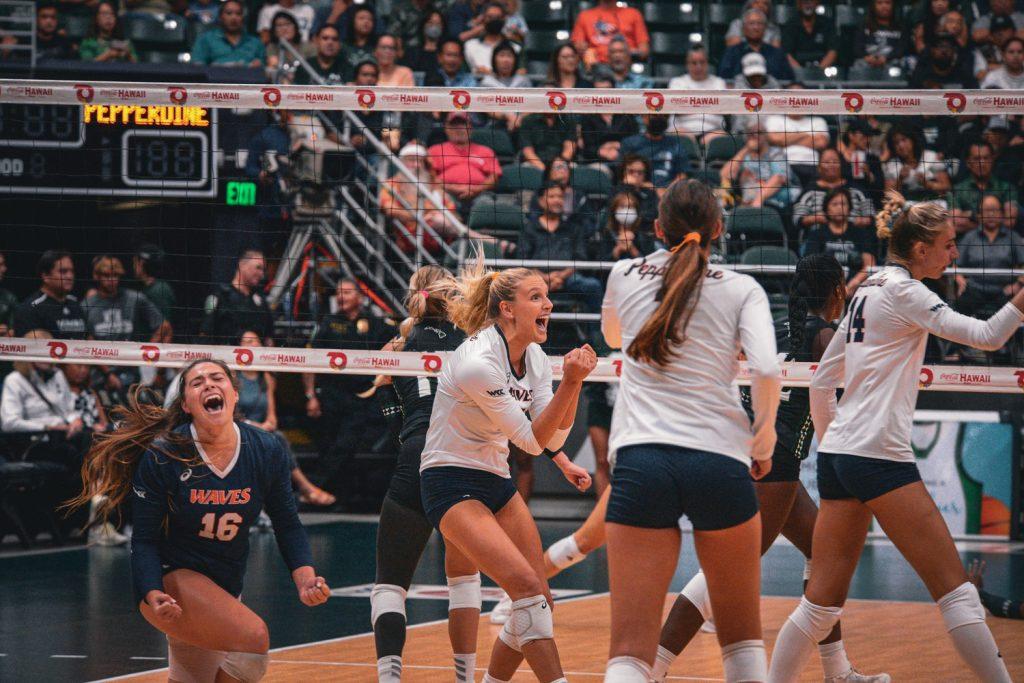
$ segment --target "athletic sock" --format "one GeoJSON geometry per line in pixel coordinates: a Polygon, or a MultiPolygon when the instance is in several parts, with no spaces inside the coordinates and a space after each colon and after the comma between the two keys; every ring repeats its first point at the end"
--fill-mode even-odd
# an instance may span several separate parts
{"type": "Polygon", "coordinates": [[[559,569],[563,570],[580,562],[587,556],[581,552],[575,539],[571,533],[569,536],[560,539],[550,546],[547,552],[549,558],[552,564],[559,569]]]}
{"type": "Polygon", "coordinates": [[[627,656],[619,656],[608,660],[604,683],[649,683],[652,674],[650,666],[638,658],[627,656]]]}
{"type": "Polygon", "coordinates": [[[994,616],[1013,619],[1024,619],[1022,615],[1022,602],[1012,600],[991,594],[983,590],[979,590],[980,599],[982,603],[994,616]]]}
{"type": "Polygon", "coordinates": [[[849,672],[852,667],[848,659],[843,641],[840,640],[833,643],[825,644],[819,644],[818,648],[825,679],[843,676],[849,672]]]}
{"type": "Polygon", "coordinates": [[[730,683],[763,683],[767,678],[767,657],[763,640],[744,640],[722,647],[722,654],[725,682],[730,683]]]}
{"type": "Polygon", "coordinates": [[[660,645],[659,644],[652,674],[653,680],[659,683],[665,680],[668,672],[677,655],[670,650],[660,645]]]}
{"type": "Polygon", "coordinates": [[[985,611],[975,586],[970,583],[965,583],[940,598],[938,602],[946,628],[960,657],[972,670],[978,678],[986,683],[1001,682],[1009,683],[1011,680],[994,639],[985,621],[985,611]]]}
{"type": "Polygon", "coordinates": [[[800,603],[783,625],[776,640],[769,671],[768,679],[769,683],[789,683],[797,679],[806,665],[807,660],[817,644],[828,635],[841,614],[841,608],[815,605],[803,597],[800,603]]]}
{"type": "Polygon", "coordinates": [[[498,679],[492,676],[488,673],[486,673],[481,683],[509,683],[509,681],[501,680],[503,679],[498,679]]]}
{"type": "Polygon", "coordinates": [[[454,658],[457,683],[472,683],[475,679],[476,652],[467,654],[455,654],[454,658]]]}
{"type": "Polygon", "coordinates": [[[378,683],[400,683],[402,674],[402,657],[397,655],[390,655],[379,658],[377,662],[378,678],[378,683]]]}

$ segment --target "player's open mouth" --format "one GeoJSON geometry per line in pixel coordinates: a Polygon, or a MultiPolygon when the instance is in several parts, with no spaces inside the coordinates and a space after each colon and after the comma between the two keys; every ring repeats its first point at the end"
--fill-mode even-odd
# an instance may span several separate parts
{"type": "Polygon", "coordinates": [[[214,394],[206,397],[203,401],[203,409],[209,414],[219,414],[224,408],[224,400],[222,396],[214,394]]]}
{"type": "Polygon", "coordinates": [[[548,324],[550,319],[549,316],[542,316],[536,319],[535,324],[538,331],[542,333],[547,333],[548,324]]]}

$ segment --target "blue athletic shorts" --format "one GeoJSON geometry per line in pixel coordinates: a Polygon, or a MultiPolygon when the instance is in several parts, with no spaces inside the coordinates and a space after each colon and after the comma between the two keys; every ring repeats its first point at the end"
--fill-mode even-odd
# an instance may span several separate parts
{"type": "Polygon", "coordinates": [[[758,512],[758,502],[749,469],[741,462],[731,457],[678,446],[659,444],[630,445],[618,449],[606,521],[631,526],[656,529],[677,528],[681,516],[686,515],[696,530],[710,531],[730,528],[747,521],[758,512]]]}
{"type": "Polygon", "coordinates": [[[441,520],[448,510],[458,503],[468,500],[479,500],[493,513],[500,511],[512,498],[518,492],[511,478],[505,478],[486,471],[454,466],[441,466],[425,469],[420,474],[420,485],[424,512],[427,518],[434,527],[439,529],[441,520]]]}
{"type": "Polygon", "coordinates": [[[916,463],[900,462],[854,455],[825,453],[819,452],[817,470],[819,495],[821,499],[837,500],[855,498],[864,503],[901,487],[922,480],[916,463]]]}

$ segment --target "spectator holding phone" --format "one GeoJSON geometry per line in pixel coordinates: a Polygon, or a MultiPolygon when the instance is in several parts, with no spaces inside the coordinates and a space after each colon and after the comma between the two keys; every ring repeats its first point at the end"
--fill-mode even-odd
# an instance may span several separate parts
{"type": "Polygon", "coordinates": [[[97,5],[93,19],[86,37],[82,42],[79,49],[80,58],[84,61],[101,62],[137,62],[137,57],[132,43],[124,38],[122,28],[119,21],[115,5],[111,2],[104,0],[97,5]]]}

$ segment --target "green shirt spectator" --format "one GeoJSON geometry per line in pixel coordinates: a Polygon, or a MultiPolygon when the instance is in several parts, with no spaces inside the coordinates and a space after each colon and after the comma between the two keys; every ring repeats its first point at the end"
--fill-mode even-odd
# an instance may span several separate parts
{"type": "Polygon", "coordinates": [[[962,235],[978,226],[978,217],[981,201],[985,195],[995,195],[1003,204],[1004,215],[1015,217],[1017,212],[1018,191],[1008,182],[992,174],[996,158],[993,148],[987,141],[981,140],[969,145],[965,160],[969,175],[964,179],[954,185],[949,195],[948,200],[957,234],[962,235]]]}
{"type": "Polygon", "coordinates": [[[240,0],[227,0],[222,3],[219,15],[219,28],[205,32],[196,40],[192,53],[192,63],[201,64],[238,65],[256,67],[263,66],[265,62],[265,48],[261,40],[253,35],[244,32],[244,10],[240,0]]]}
{"type": "Polygon", "coordinates": [[[137,56],[130,41],[124,39],[116,8],[113,3],[105,1],[98,4],[91,24],[86,37],[82,42],[79,49],[79,54],[82,61],[93,62],[137,62],[137,56]]]}

